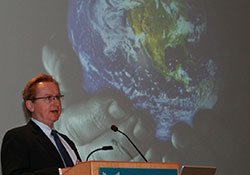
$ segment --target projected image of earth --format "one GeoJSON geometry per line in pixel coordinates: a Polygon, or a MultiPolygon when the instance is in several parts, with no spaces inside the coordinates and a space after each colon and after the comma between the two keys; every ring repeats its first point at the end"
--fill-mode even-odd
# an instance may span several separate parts
{"type": "Polygon", "coordinates": [[[206,108],[211,109],[217,101],[218,85],[217,67],[215,58],[216,52],[210,52],[210,38],[207,34],[207,15],[202,3],[196,0],[97,0],[93,1],[89,0],[71,0],[69,5],[68,22],[68,31],[69,37],[75,51],[79,56],[84,74],[83,87],[86,92],[93,93],[105,89],[110,90],[114,89],[119,91],[130,99],[135,109],[143,110],[149,113],[155,121],[156,125],[156,136],[159,140],[166,141],[170,139],[171,133],[171,128],[177,123],[182,121],[192,125],[192,119],[196,111],[206,108]]]}

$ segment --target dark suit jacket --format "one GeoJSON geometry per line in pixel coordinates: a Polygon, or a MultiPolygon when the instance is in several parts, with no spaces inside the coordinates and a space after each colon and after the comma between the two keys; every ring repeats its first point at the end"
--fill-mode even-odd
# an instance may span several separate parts
{"type": "MultiPolygon", "coordinates": [[[[64,168],[63,162],[57,150],[53,144],[50,140],[45,134],[34,122],[30,120],[27,125],[21,127],[15,128],[7,132],[3,138],[1,154],[2,171],[2,175],[55,175],[59,174],[58,168],[64,168]]],[[[78,159],[81,160],[76,148],[74,144],[66,135],[59,134],[64,138],[74,151],[78,159]]]]}

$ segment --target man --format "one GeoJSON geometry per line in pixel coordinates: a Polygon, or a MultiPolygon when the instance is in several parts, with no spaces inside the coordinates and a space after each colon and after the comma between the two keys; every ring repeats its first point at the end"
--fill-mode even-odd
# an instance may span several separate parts
{"type": "Polygon", "coordinates": [[[28,115],[31,118],[28,123],[24,126],[12,129],[6,133],[3,139],[1,155],[2,171],[3,175],[31,174],[38,175],[42,174],[51,175],[62,174],[75,164],[81,160],[74,143],[65,135],[58,133],[54,130],[54,122],[58,120],[62,109],[60,100],[62,96],[60,92],[58,83],[50,75],[40,74],[29,81],[23,91],[24,107],[28,115]]]}

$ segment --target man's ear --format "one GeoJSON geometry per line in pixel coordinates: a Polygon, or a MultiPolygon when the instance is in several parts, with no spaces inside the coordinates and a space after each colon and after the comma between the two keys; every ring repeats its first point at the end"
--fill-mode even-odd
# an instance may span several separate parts
{"type": "Polygon", "coordinates": [[[25,104],[27,108],[30,112],[34,112],[34,104],[31,100],[27,100],[26,102],[25,100],[25,104]]]}

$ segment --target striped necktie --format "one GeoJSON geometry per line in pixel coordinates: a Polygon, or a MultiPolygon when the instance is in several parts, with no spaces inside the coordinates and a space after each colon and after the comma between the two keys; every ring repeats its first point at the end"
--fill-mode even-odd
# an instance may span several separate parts
{"type": "Polygon", "coordinates": [[[73,167],[74,165],[71,158],[70,157],[69,153],[67,151],[63,145],[58,135],[56,130],[52,130],[51,133],[52,137],[53,136],[58,149],[61,155],[61,156],[63,159],[66,167],[73,167]]]}

